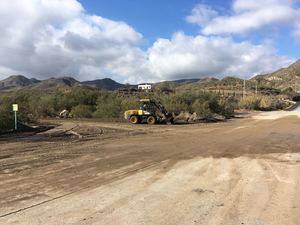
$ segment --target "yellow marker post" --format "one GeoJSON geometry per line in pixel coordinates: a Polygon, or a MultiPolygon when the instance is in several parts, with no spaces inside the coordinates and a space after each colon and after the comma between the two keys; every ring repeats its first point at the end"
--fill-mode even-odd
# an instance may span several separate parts
{"type": "Polygon", "coordinates": [[[12,106],[13,108],[15,120],[15,130],[17,130],[17,118],[18,104],[13,104],[12,106]]]}

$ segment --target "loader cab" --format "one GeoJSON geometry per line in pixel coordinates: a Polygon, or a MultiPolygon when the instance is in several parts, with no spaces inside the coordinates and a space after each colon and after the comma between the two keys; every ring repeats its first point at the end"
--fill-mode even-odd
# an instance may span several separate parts
{"type": "Polygon", "coordinates": [[[141,104],[140,108],[141,110],[149,112],[151,114],[155,114],[155,113],[158,108],[155,102],[147,99],[144,99],[140,100],[141,104]]]}

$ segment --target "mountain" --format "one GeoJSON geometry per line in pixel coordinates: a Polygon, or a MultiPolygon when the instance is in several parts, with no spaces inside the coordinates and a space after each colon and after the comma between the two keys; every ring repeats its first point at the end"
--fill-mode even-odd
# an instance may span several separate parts
{"type": "Polygon", "coordinates": [[[184,84],[193,83],[198,81],[201,79],[195,79],[197,78],[192,79],[182,79],[170,81],[175,83],[178,84],[184,84]]]}
{"type": "Polygon", "coordinates": [[[0,82],[0,91],[8,91],[18,89],[26,88],[42,90],[46,91],[60,89],[69,89],[73,87],[77,87],[82,86],[80,87],[96,88],[108,90],[116,90],[125,86],[125,85],[119,83],[109,78],[81,82],[77,80],[72,77],[68,77],[50,78],[45,80],[29,79],[21,75],[16,76],[11,76],[1,81],[0,82]]]}
{"type": "Polygon", "coordinates": [[[153,89],[162,90],[172,90],[178,88],[178,87],[193,83],[197,82],[201,79],[178,79],[180,80],[165,81],[154,83],[151,85],[155,88],[153,89]]]}
{"type": "Polygon", "coordinates": [[[284,89],[291,87],[294,89],[296,88],[298,91],[300,88],[300,60],[298,60],[286,68],[283,68],[276,71],[272,73],[261,75],[256,76],[250,79],[250,80],[255,81],[261,85],[273,87],[273,88],[284,89]]]}
{"type": "Polygon", "coordinates": [[[39,83],[40,81],[36,79],[32,78],[31,79],[24,77],[26,76],[18,75],[13,75],[1,81],[0,82],[0,90],[5,90],[15,88],[20,88],[30,86],[39,83]]]}
{"type": "Polygon", "coordinates": [[[217,87],[220,81],[219,79],[211,77],[205,77],[207,78],[198,79],[198,81],[184,84],[177,87],[176,89],[181,92],[193,91],[197,91],[208,88],[213,88],[217,87]]]}
{"type": "Polygon", "coordinates": [[[116,90],[125,86],[124,84],[121,84],[109,78],[105,78],[104,79],[100,79],[89,81],[85,81],[80,83],[83,84],[83,85],[97,88],[109,90],[116,90]]]}
{"type": "Polygon", "coordinates": [[[238,86],[243,85],[243,79],[237,77],[227,76],[220,80],[219,84],[223,86],[238,86]]]}
{"type": "Polygon", "coordinates": [[[31,87],[35,89],[40,89],[47,90],[55,88],[68,88],[77,86],[81,86],[81,83],[75,79],[71,77],[63,77],[59,78],[52,78],[45,80],[43,80],[36,84],[31,87]]]}
{"type": "MultiPolygon", "coordinates": [[[[137,85],[127,85],[119,83],[109,78],[107,78],[81,82],[71,77],[52,78],[45,80],[30,79],[20,75],[15,75],[0,81],[0,91],[8,91],[17,89],[28,88],[46,90],[54,90],[58,88],[67,90],[73,87],[82,87],[103,89],[113,91],[121,88],[130,87],[137,87],[137,85]]],[[[199,79],[182,79],[170,81],[165,81],[152,84],[155,89],[166,90],[164,89],[174,90],[182,92],[193,91],[202,91],[203,89],[216,90],[232,90],[241,91],[243,87],[243,79],[237,77],[227,76],[220,80],[216,78],[210,77],[199,79]]],[[[300,60],[298,60],[286,68],[283,68],[272,73],[262,75],[258,75],[252,78],[247,81],[247,88],[263,90],[267,89],[282,90],[289,88],[292,88],[297,91],[300,91],[300,60]]]]}

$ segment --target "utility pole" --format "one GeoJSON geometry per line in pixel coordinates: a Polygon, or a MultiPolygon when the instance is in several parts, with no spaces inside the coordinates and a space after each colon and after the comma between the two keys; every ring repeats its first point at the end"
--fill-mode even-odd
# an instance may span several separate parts
{"type": "Polygon", "coordinates": [[[255,83],[255,93],[257,96],[258,92],[258,89],[257,80],[255,83]]]}
{"type": "Polygon", "coordinates": [[[297,75],[295,78],[294,89],[295,93],[297,93],[297,75]]]}

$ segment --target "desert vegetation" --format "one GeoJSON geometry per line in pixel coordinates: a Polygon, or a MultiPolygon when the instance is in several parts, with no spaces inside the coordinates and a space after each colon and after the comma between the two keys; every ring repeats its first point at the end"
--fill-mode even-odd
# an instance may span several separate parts
{"type": "Polygon", "coordinates": [[[222,98],[218,95],[213,93],[206,93],[196,94],[190,93],[165,95],[161,93],[152,93],[146,96],[121,96],[114,92],[95,89],[91,89],[82,87],[77,87],[67,91],[58,90],[49,94],[38,90],[26,90],[15,92],[1,94],[0,99],[1,103],[0,108],[0,125],[1,129],[9,129],[13,127],[13,115],[11,107],[13,103],[19,104],[19,115],[20,121],[26,122],[36,120],[40,118],[55,117],[64,109],[68,110],[73,118],[122,118],[124,111],[130,109],[139,107],[138,99],[142,97],[148,97],[157,99],[163,103],[168,111],[178,113],[182,111],[195,112],[204,116],[212,114],[219,114],[228,117],[233,116],[233,111],[236,106],[234,100],[230,98],[222,98]]]}
{"type": "Polygon", "coordinates": [[[216,114],[228,118],[234,115],[234,109],[263,110],[269,110],[280,109],[287,107],[275,96],[251,95],[244,98],[239,98],[232,96],[223,96],[219,93],[207,92],[200,91],[196,92],[182,92],[166,94],[159,91],[155,92],[141,94],[140,96],[120,96],[117,92],[83,87],[74,87],[67,90],[60,89],[50,92],[43,92],[42,90],[28,89],[4,93],[0,95],[0,126],[1,130],[11,129],[14,123],[12,109],[11,107],[13,103],[19,104],[19,120],[23,122],[35,121],[41,118],[46,118],[57,117],[61,111],[65,109],[69,111],[72,118],[86,118],[121,119],[125,110],[139,107],[138,99],[147,97],[159,100],[166,108],[169,112],[179,113],[183,111],[188,112],[195,112],[202,117],[208,117],[216,114]]]}
{"type": "Polygon", "coordinates": [[[289,103],[282,99],[287,99],[299,101],[300,97],[297,91],[299,88],[299,74],[300,62],[299,60],[287,68],[282,69],[270,74],[256,76],[250,79],[246,80],[245,85],[247,95],[243,97],[244,80],[240,78],[230,76],[219,79],[211,77],[199,79],[187,79],[171,81],[166,81],[153,84],[153,92],[148,93],[128,94],[123,95],[118,92],[119,89],[134,89],[135,85],[123,84],[118,83],[110,79],[102,79],[84,82],[80,82],[71,77],[52,78],[44,80],[29,79],[21,75],[8,77],[0,82],[0,129],[4,130],[13,128],[13,121],[12,104],[15,103],[19,104],[19,119],[23,122],[34,121],[41,118],[57,117],[62,110],[67,110],[73,118],[101,118],[108,119],[115,118],[120,119],[125,110],[139,107],[137,100],[140,98],[153,98],[161,102],[170,112],[179,113],[183,111],[192,113],[196,112],[200,117],[209,117],[216,114],[227,118],[231,117],[236,109],[257,110],[275,110],[287,108],[289,103]]]}
{"type": "Polygon", "coordinates": [[[273,110],[281,110],[287,108],[289,105],[289,103],[282,100],[281,100],[279,96],[259,95],[250,95],[249,96],[245,96],[245,97],[240,99],[238,107],[241,109],[254,110],[268,111],[273,110]]]}

